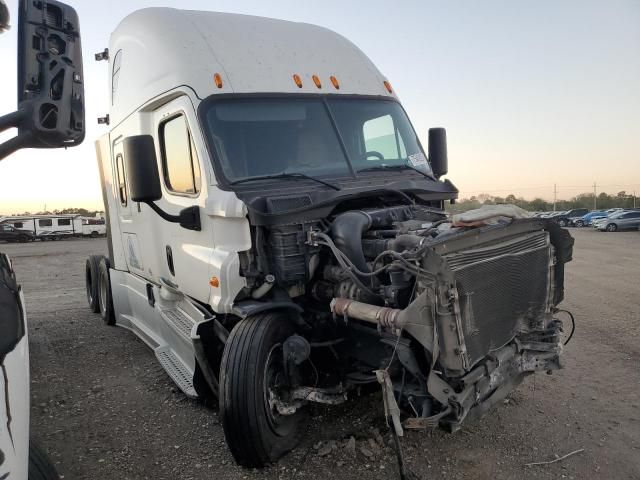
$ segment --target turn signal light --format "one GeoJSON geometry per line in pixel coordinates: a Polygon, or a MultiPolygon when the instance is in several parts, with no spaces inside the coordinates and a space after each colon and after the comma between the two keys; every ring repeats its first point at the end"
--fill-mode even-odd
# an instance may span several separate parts
{"type": "Polygon", "coordinates": [[[393,91],[390,83],[386,80],[383,83],[389,93],[393,93],[393,91]]]}
{"type": "Polygon", "coordinates": [[[298,87],[298,88],[302,88],[302,81],[299,75],[298,74],[294,74],[293,77],[293,79],[295,83],[298,87]]]}
{"type": "Polygon", "coordinates": [[[318,76],[317,75],[313,75],[312,78],[317,88],[321,88],[321,82],[318,76]]]}
{"type": "Polygon", "coordinates": [[[330,80],[333,85],[336,88],[334,89],[339,89],[340,87],[339,83],[336,77],[334,76],[330,76],[330,80]]]}
{"type": "Polygon", "coordinates": [[[223,84],[221,76],[219,73],[215,73],[213,78],[214,80],[214,82],[217,87],[218,88],[222,88],[223,84]]]}
{"type": "Polygon", "coordinates": [[[220,286],[220,282],[218,278],[218,277],[213,276],[209,281],[209,283],[211,287],[217,288],[220,286]]]}

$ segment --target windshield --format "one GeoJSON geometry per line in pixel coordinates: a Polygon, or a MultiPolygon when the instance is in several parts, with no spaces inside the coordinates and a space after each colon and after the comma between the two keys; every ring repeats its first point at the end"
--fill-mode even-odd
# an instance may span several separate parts
{"type": "Polygon", "coordinates": [[[215,152],[215,160],[229,183],[242,179],[277,174],[300,173],[312,176],[350,177],[362,170],[404,167],[417,169],[430,174],[429,165],[406,115],[398,102],[357,98],[313,97],[283,98],[244,98],[213,100],[203,106],[203,118],[209,140],[215,152]]]}

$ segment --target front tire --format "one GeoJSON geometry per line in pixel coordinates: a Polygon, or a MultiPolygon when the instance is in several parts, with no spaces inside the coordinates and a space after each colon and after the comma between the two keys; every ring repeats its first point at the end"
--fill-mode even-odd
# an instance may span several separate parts
{"type": "Polygon", "coordinates": [[[45,451],[37,443],[30,439],[29,446],[28,469],[28,480],[59,480],[59,476],[54,466],[45,451]]]}
{"type": "Polygon", "coordinates": [[[585,227],[584,226],[584,222],[583,220],[579,220],[575,222],[575,226],[579,228],[585,227]]]}
{"type": "Polygon", "coordinates": [[[239,322],[232,331],[227,341],[223,354],[220,372],[220,413],[226,441],[236,462],[242,466],[251,468],[262,467],[274,462],[297,445],[300,440],[305,413],[299,410],[291,415],[280,415],[270,401],[270,393],[283,385],[283,377],[282,344],[294,331],[290,321],[283,312],[269,312],[250,317],[239,322]]]}
{"type": "Polygon", "coordinates": [[[612,223],[606,226],[606,231],[609,232],[613,232],[617,231],[617,225],[612,223]]]}
{"type": "Polygon", "coordinates": [[[566,227],[568,223],[567,220],[562,219],[558,221],[559,226],[564,227],[566,227]]]}

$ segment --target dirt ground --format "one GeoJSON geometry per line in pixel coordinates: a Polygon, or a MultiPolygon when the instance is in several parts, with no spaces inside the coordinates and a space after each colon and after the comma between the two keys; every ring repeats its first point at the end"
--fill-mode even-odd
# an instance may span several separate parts
{"type": "MultiPolygon", "coordinates": [[[[177,390],[157,362],[152,352],[128,330],[103,326],[98,315],[88,312],[84,288],[84,260],[89,253],[106,253],[105,239],[22,244],[2,244],[0,250],[10,254],[26,294],[31,350],[32,394],[32,432],[42,441],[64,479],[316,479],[397,478],[395,461],[381,412],[381,398],[377,394],[336,408],[312,408],[308,434],[301,445],[274,466],[260,471],[237,468],[226,447],[216,411],[186,397],[177,390]]],[[[477,479],[548,478],[589,479],[640,479],[640,232],[609,233],[573,229],[576,242],[574,261],[567,266],[566,299],[562,306],[575,313],[578,332],[566,349],[565,368],[551,376],[543,374],[528,378],[509,398],[486,418],[469,423],[455,435],[439,431],[409,432],[403,443],[409,465],[418,478],[477,479]],[[530,462],[549,461],[579,449],[584,451],[550,465],[526,466],[530,462]]]]}

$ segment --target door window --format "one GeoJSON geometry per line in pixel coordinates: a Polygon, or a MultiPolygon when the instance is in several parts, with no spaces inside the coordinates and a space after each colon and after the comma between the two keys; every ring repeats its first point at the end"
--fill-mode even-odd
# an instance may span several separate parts
{"type": "Polygon", "coordinates": [[[160,125],[160,135],[164,181],[167,188],[174,193],[195,195],[200,191],[201,177],[199,165],[192,136],[189,131],[185,116],[181,114],[165,122],[160,125]]]}
{"type": "Polygon", "coordinates": [[[123,158],[121,154],[118,154],[116,158],[117,177],[118,187],[118,192],[121,205],[126,207],[128,203],[128,197],[127,192],[123,158]]]}

